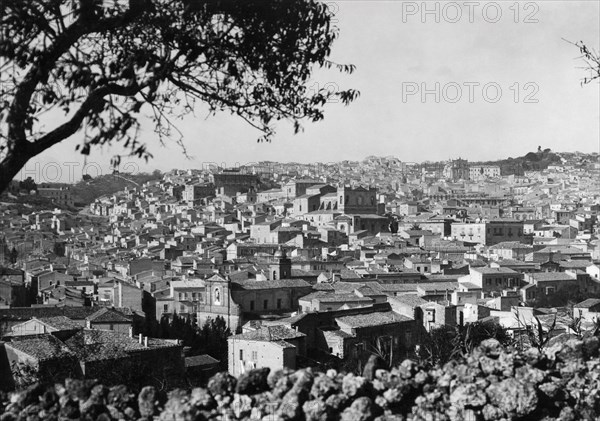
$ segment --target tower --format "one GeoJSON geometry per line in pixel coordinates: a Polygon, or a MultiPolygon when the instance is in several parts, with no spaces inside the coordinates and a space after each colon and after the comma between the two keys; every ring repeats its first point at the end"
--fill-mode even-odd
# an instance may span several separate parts
{"type": "Polygon", "coordinates": [[[289,259],[285,250],[280,248],[273,254],[273,261],[270,265],[269,276],[271,280],[287,279],[291,278],[291,259],[289,259]]]}

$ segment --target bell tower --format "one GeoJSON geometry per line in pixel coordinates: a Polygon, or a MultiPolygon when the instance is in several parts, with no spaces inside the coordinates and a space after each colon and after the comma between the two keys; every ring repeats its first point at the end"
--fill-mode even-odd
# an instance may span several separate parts
{"type": "Polygon", "coordinates": [[[272,280],[288,279],[291,278],[291,259],[289,259],[285,250],[280,248],[273,254],[273,262],[270,264],[269,277],[272,280]]]}

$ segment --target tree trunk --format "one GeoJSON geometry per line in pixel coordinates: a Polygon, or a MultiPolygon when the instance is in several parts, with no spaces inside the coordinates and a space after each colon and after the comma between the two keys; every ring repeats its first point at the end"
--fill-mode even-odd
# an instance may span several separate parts
{"type": "Polygon", "coordinates": [[[34,156],[22,150],[14,150],[10,152],[0,164],[0,193],[4,192],[8,187],[10,183],[13,179],[30,159],[34,156]]]}

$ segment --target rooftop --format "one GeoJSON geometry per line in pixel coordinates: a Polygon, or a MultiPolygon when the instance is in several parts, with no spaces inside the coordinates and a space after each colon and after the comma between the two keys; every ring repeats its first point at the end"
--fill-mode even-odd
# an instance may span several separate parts
{"type": "Polygon", "coordinates": [[[230,336],[229,339],[237,339],[272,342],[294,339],[305,337],[305,334],[281,325],[273,325],[269,326],[262,326],[255,330],[236,335],[230,336]]]}
{"type": "Polygon", "coordinates": [[[9,344],[8,342],[6,345],[26,354],[40,361],[45,361],[55,359],[71,358],[76,355],[63,343],[54,336],[50,334],[43,334],[45,335],[25,336],[14,337],[9,344]]]}
{"type": "Polygon", "coordinates": [[[408,317],[400,315],[391,311],[386,312],[375,312],[367,314],[361,314],[348,316],[344,316],[336,318],[337,323],[346,325],[352,328],[361,328],[377,326],[403,322],[412,320],[414,320],[408,317]]]}

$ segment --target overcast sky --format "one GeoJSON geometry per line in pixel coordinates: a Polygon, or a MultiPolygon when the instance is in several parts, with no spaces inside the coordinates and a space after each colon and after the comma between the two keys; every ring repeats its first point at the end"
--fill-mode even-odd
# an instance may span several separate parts
{"type": "MultiPolygon", "coordinates": [[[[443,160],[460,157],[473,161],[520,156],[540,146],[558,151],[598,152],[600,147],[600,85],[596,83],[580,87],[584,73],[577,48],[562,40],[583,41],[598,50],[600,35],[600,1],[478,2],[427,2],[428,14],[421,2],[343,0],[328,3],[337,13],[340,36],[333,48],[332,58],[335,62],[356,64],[357,70],[353,75],[340,75],[333,71],[318,71],[312,85],[359,89],[361,97],[348,107],[338,104],[328,104],[323,122],[305,124],[305,132],[294,136],[291,125],[281,124],[272,143],[256,143],[259,133],[237,118],[223,113],[205,120],[206,110],[199,110],[197,118],[188,118],[180,123],[191,160],[187,160],[176,144],[163,149],[153,138],[151,126],[146,125],[143,135],[155,157],[149,164],[133,158],[125,170],[146,171],[176,168],[198,168],[209,161],[229,166],[264,160],[287,162],[330,162],[344,160],[360,160],[369,155],[393,155],[405,161],[443,160]]],[[[27,164],[22,176],[32,175],[40,181],[54,181],[59,167],[62,181],[78,181],[86,160],[73,149],[82,136],[76,135],[27,164]]],[[[96,163],[106,172],[110,158],[118,149],[94,149],[86,163],[96,163]]]]}

